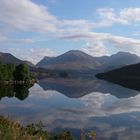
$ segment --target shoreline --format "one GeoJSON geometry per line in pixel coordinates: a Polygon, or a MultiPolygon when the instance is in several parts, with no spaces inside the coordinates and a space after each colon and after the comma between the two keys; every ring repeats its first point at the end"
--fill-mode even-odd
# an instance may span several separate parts
{"type": "Polygon", "coordinates": [[[0,84],[14,84],[12,85],[19,84],[31,84],[38,83],[38,80],[34,79],[30,80],[26,80],[28,81],[22,80],[17,81],[19,80],[8,80],[0,81],[0,84]]]}

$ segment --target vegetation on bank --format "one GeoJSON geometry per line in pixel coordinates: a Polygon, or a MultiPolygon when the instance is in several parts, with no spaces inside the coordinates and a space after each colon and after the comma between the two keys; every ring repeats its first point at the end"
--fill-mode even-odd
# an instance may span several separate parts
{"type": "Polygon", "coordinates": [[[0,81],[29,81],[31,80],[31,76],[30,71],[27,65],[25,64],[20,64],[16,66],[15,64],[0,64],[0,81]]]}
{"type": "Polygon", "coordinates": [[[17,122],[10,121],[10,120],[1,116],[0,117],[0,139],[3,140],[74,140],[74,139],[70,132],[64,132],[58,135],[52,135],[48,134],[44,129],[43,131],[43,126],[41,122],[35,125],[34,124],[28,125],[25,127],[22,126],[17,122]]]}
{"type": "MultiPolygon", "coordinates": [[[[14,122],[8,119],[9,118],[5,118],[1,116],[0,117],[0,139],[3,140],[76,140],[72,135],[71,133],[67,131],[63,132],[60,134],[50,134],[46,131],[43,129],[43,125],[40,121],[38,124],[34,124],[28,125],[25,127],[21,126],[18,122],[14,122]]],[[[95,140],[96,138],[96,133],[94,131],[90,131],[88,134],[88,136],[90,139],[91,140],[95,140]]],[[[81,134],[81,140],[86,140],[86,135],[83,131],[81,134]]]]}
{"type": "Polygon", "coordinates": [[[26,64],[25,63],[17,65],[10,63],[12,64],[6,64],[0,63],[0,85],[1,83],[12,84],[23,84],[34,83],[37,81],[34,79],[39,79],[46,78],[54,76],[55,77],[68,78],[69,76],[69,72],[67,71],[60,71],[48,70],[43,68],[39,68],[33,67],[35,68],[31,67],[33,68],[30,67],[26,64]]]}

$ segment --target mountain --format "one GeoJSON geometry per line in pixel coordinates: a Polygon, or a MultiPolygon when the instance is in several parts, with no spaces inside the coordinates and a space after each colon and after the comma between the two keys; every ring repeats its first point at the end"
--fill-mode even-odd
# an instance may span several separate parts
{"type": "Polygon", "coordinates": [[[48,61],[52,61],[50,60],[54,58],[55,57],[51,57],[45,56],[41,61],[36,64],[38,65],[36,66],[41,67],[47,64],[48,61]]]}
{"type": "Polygon", "coordinates": [[[126,52],[119,52],[115,54],[114,54],[111,56],[107,58],[108,57],[104,58],[106,57],[102,58],[102,56],[99,61],[103,64],[102,65],[100,69],[104,70],[105,71],[111,70],[122,67],[126,65],[128,65],[135,64],[140,62],[140,57],[137,56],[137,55],[126,52]]]}
{"type": "Polygon", "coordinates": [[[3,63],[13,63],[17,65],[22,63],[26,63],[30,68],[31,70],[35,72],[39,70],[39,71],[44,73],[46,70],[47,69],[52,71],[53,69],[54,73],[59,73],[59,70],[67,70],[71,71],[71,76],[74,75],[74,77],[77,76],[81,76],[81,72],[85,74],[82,76],[86,77],[92,74],[93,75],[100,72],[103,72],[117,68],[127,65],[138,63],[140,62],[140,57],[137,56],[137,55],[125,52],[118,52],[118,53],[111,56],[94,57],[87,54],[81,51],[77,50],[71,50],[59,56],[55,57],[44,57],[36,66],[40,69],[36,69],[35,67],[31,62],[27,61],[23,61],[17,58],[11,54],[9,53],[4,53],[0,52],[0,62],[3,63]]]}
{"type": "Polygon", "coordinates": [[[17,58],[11,54],[9,53],[4,53],[0,52],[0,63],[6,64],[11,63],[16,65],[23,64],[23,63],[28,65],[30,70],[33,77],[38,78],[49,77],[53,75],[55,73],[52,71],[50,71],[43,68],[37,68],[35,65],[28,61],[24,61],[17,58]]]}
{"type": "Polygon", "coordinates": [[[94,60],[95,59],[91,56],[81,51],[77,50],[73,50],[69,51],[59,56],[50,58],[46,57],[43,58],[37,65],[37,67],[41,67],[49,69],[66,70],[81,70],[79,71],[85,70],[89,70],[94,69],[100,66],[100,63],[98,61],[94,60]]]}
{"type": "Polygon", "coordinates": [[[41,67],[53,70],[69,70],[86,71],[91,70],[97,73],[98,72],[102,72],[110,70],[121,67],[127,65],[134,64],[140,62],[140,57],[137,56],[137,55],[126,52],[119,52],[116,54],[110,56],[94,57],[87,54],[81,51],[77,50],[71,50],[73,51],[69,51],[59,56],[55,57],[45,57],[35,66],[40,67],[41,67]]]}
{"type": "Polygon", "coordinates": [[[100,73],[95,76],[100,79],[104,79],[111,82],[121,85],[125,87],[134,89],[139,90],[140,90],[140,63],[137,64],[129,65],[121,68],[109,71],[104,73],[100,73]]]}
{"type": "Polygon", "coordinates": [[[17,65],[23,63],[24,63],[31,67],[35,67],[34,66],[31,62],[27,61],[23,61],[17,58],[11,54],[9,53],[4,53],[0,52],[0,62],[6,64],[8,63],[12,63],[17,65]]]}
{"type": "Polygon", "coordinates": [[[17,58],[9,53],[4,53],[0,52],[0,62],[3,63],[8,63],[21,64],[23,61],[17,58]]]}

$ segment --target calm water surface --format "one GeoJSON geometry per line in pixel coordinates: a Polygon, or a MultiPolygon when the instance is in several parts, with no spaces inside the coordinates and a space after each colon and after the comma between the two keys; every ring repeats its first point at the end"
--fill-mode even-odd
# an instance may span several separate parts
{"type": "Polygon", "coordinates": [[[72,132],[78,139],[80,135],[81,130],[87,131],[92,130],[96,131],[97,135],[97,140],[140,140],[140,92],[122,87],[118,85],[95,79],[94,80],[86,79],[53,79],[51,78],[49,79],[40,80],[39,83],[30,88],[28,93],[28,88],[23,87],[10,93],[9,94],[10,90],[2,89],[3,87],[1,85],[0,96],[0,115],[7,116],[16,120],[18,120],[24,125],[31,123],[36,123],[41,120],[46,127],[47,131],[52,132],[58,133],[64,130],[68,130],[72,132]]]}

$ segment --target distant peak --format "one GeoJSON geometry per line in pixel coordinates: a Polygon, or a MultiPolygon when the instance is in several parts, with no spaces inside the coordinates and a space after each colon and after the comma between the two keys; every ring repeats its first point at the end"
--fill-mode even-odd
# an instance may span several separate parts
{"type": "Polygon", "coordinates": [[[0,52],[0,55],[3,56],[7,56],[16,57],[12,55],[13,54],[2,52],[0,52]]]}
{"type": "Polygon", "coordinates": [[[53,57],[45,56],[44,59],[52,58],[53,57]]]}
{"type": "Polygon", "coordinates": [[[44,56],[43,60],[44,59],[47,59],[45,60],[51,59],[56,57],[54,56],[44,56]]]}
{"type": "Polygon", "coordinates": [[[129,54],[131,53],[127,52],[120,51],[116,54],[129,54]]]}
{"type": "Polygon", "coordinates": [[[71,50],[63,54],[73,54],[78,55],[82,55],[87,54],[82,51],[78,50],[71,50]]]}
{"type": "Polygon", "coordinates": [[[120,52],[118,52],[115,54],[112,55],[137,55],[129,52],[118,51],[120,52]]]}
{"type": "Polygon", "coordinates": [[[84,53],[82,51],[78,50],[71,50],[67,52],[65,53],[84,53]]]}

